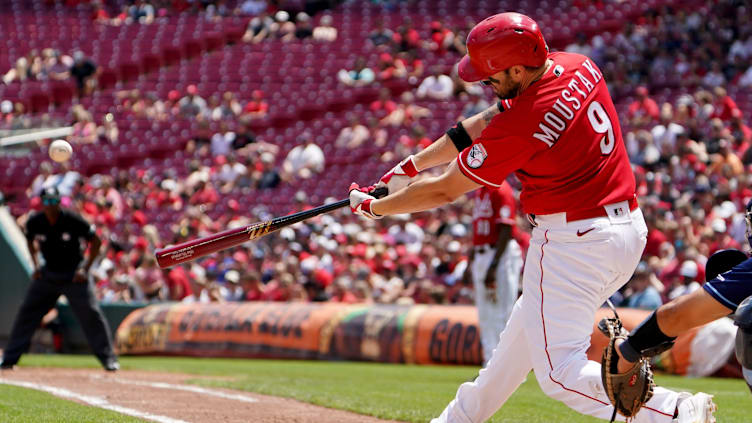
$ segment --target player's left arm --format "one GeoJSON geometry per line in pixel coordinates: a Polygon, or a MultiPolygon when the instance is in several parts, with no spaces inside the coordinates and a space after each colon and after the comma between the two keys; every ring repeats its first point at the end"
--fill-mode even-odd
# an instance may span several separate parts
{"type": "MultiPolygon", "coordinates": [[[[452,202],[464,194],[480,187],[480,185],[471,180],[460,171],[457,164],[453,162],[442,175],[419,180],[396,192],[380,199],[375,199],[370,202],[370,209],[373,214],[379,216],[418,212],[438,207],[452,202]]],[[[353,206],[353,197],[351,193],[351,206],[353,206]]]]}

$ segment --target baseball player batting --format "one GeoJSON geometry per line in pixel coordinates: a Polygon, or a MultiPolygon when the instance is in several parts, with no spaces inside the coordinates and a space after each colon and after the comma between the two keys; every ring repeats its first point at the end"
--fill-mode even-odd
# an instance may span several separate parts
{"type": "MultiPolygon", "coordinates": [[[[632,331],[625,341],[618,346],[618,353],[621,359],[617,366],[622,373],[641,357],[655,355],[671,347],[677,336],[693,328],[734,313],[735,324],[739,327],[736,340],[736,357],[743,367],[743,376],[752,391],[752,296],[752,260],[739,250],[723,250],[711,255],[706,265],[706,282],[703,287],[687,295],[679,297],[660,307],[632,331]]],[[[747,238],[752,246],[752,200],[746,205],[747,238]]]]}
{"type": "MultiPolygon", "coordinates": [[[[475,381],[462,384],[454,398],[434,422],[483,422],[495,413],[533,370],[543,392],[580,413],[608,420],[614,411],[601,381],[601,365],[586,358],[596,309],[631,277],[646,243],[647,228],[635,197],[635,183],[614,107],[600,69],[586,56],[570,53],[549,53],[539,26],[529,17],[516,13],[501,13],[485,19],[473,28],[467,38],[468,53],[459,64],[459,76],[469,82],[479,81],[492,88],[501,101],[494,107],[459,123],[428,148],[402,161],[380,179],[389,189],[390,194],[377,200],[353,182],[350,188],[351,210],[368,218],[426,210],[446,204],[481,186],[498,187],[512,171],[522,183],[521,204],[534,226],[523,273],[523,295],[518,299],[494,353],[475,381]],[[408,182],[423,169],[451,162],[442,175],[408,182]]],[[[713,422],[714,403],[708,394],[682,394],[658,387],[632,422],[713,422]]]]}
{"type": "Polygon", "coordinates": [[[473,248],[469,257],[470,262],[467,271],[472,279],[479,324],[484,364],[490,359],[499,340],[499,336],[505,327],[517,297],[520,275],[523,263],[520,246],[513,237],[513,231],[515,227],[516,203],[512,189],[506,181],[498,188],[481,187],[477,192],[473,209],[473,248]]]}

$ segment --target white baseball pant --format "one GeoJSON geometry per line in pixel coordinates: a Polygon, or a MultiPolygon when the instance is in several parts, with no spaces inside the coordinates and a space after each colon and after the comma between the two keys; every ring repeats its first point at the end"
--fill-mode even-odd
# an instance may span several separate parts
{"type": "MultiPolygon", "coordinates": [[[[523,294],[518,300],[492,357],[475,381],[463,383],[458,390],[456,396],[433,422],[472,423],[486,421],[506,402],[532,369],[543,392],[580,413],[606,420],[610,419],[613,409],[602,387],[599,363],[587,360],[587,353],[597,308],[630,278],[639,260],[646,242],[647,230],[641,210],[637,209],[630,213],[566,222],[565,213],[537,216],[523,274],[523,294]]],[[[656,387],[653,397],[633,419],[635,423],[656,422],[671,423],[679,393],[656,387]]],[[[615,203],[628,211],[628,203],[615,203]]]]}
{"type": "Polygon", "coordinates": [[[491,262],[495,254],[495,249],[487,246],[482,250],[476,247],[471,268],[475,294],[475,301],[478,312],[478,318],[484,363],[490,359],[499,341],[500,334],[504,329],[517,299],[519,280],[523,262],[520,248],[516,240],[510,239],[495,271],[496,287],[490,289],[485,286],[484,281],[491,262]]]}

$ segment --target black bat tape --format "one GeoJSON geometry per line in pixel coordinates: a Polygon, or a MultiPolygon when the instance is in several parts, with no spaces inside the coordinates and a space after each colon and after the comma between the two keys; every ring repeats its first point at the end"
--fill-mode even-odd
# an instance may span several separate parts
{"type": "MultiPolygon", "coordinates": [[[[261,237],[269,233],[299,222],[349,205],[349,199],[345,199],[336,202],[320,206],[310,210],[306,210],[289,215],[272,219],[272,220],[252,225],[248,228],[249,240],[253,240],[261,237]]],[[[379,187],[370,194],[377,198],[382,198],[388,194],[388,188],[384,187],[379,187]]]]}
{"type": "Polygon", "coordinates": [[[377,198],[381,198],[386,196],[388,193],[388,188],[386,187],[379,187],[374,190],[371,194],[373,196],[377,198]]]}

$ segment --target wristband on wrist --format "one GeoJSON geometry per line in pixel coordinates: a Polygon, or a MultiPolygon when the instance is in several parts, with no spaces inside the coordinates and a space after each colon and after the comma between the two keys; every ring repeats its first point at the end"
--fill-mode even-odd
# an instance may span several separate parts
{"type": "Polygon", "coordinates": [[[407,176],[411,178],[416,176],[419,172],[415,163],[414,159],[414,155],[411,155],[405,159],[401,164],[402,169],[407,176]]]}

